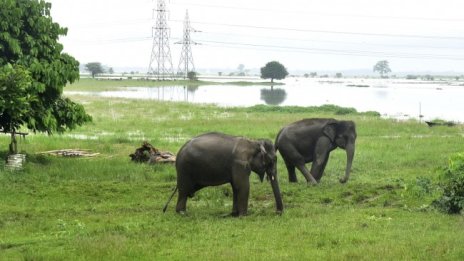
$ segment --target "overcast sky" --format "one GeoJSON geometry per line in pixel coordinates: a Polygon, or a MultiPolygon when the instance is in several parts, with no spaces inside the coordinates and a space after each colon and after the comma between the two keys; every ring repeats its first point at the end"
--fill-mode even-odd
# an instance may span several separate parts
{"type": "MultiPolygon", "coordinates": [[[[289,71],[340,71],[358,69],[371,69],[378,60],[388,60],[393,73],[403,71],[453,71],[464,74],[464,0],[288,0],[284,1],[270,0],[263,1],[237,0],[232,1],[210,0],[166,0],[170,31],[171,53],[174,70],[178,67],[182,46],[174,43],[181,40],[183,22],[187,9],[192,27],[202,32],[192,33],[191,38],[200,44],[191,47],[196,69],[218,68],[225,70],[236,70],[239,64],[243,64],[245,69],[260,68],[270,61],[277,60],[286,66],[289,71]]],[[[148,68],[153,41],[152,28],[155,23],[153,12],[156,6],[156,0],[47,0],[52,3],[51,13],[55,22],[68,29],[68,35],[59,40],[65,45],[65,51],[73,56],[83,64],[96,61],[114,69],[126,67],[148,68]]]]}

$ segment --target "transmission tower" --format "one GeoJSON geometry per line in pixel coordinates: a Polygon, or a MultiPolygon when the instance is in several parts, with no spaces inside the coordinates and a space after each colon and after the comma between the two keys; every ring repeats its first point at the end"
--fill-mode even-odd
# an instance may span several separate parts
{"type": "Polygon", "coordinates": [[[176,42],[176,44],[182,44],[182,49],[181,56],[178,69],[178,75],[182,75],[185,78],[187,78],[188,73],[192,71],[194,72],[195,68],[192,54],[191,45],[196,45],[199,44],[191,40],[190,33],[193,32],[198,32],[190,26],[189,15],[188,16],[188,9],[185,16],[183,32],[183,37],[182,41],[176,42]]]}
{"type": "Polygon", "coordinates": [[[158,79],[162,79],[169,78],[173,77],[173,67],[171,58],[171,54],[169,44],[169,28],[167,24],[167,12],[165,2],[164,0],[158,0],[157,3],[156,13],[157,13],[155,26],[153,26],[153,43],[151,57],[148,69],[148,73],[154,75],[158,79]]]}

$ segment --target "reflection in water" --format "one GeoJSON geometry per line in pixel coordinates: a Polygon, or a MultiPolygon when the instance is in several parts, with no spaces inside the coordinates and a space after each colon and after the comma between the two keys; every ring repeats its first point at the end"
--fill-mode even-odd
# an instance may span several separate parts
{"type": "MultiPolygon", "coordinates": [[[[182,101],[196,103],[212,103],[224,106],[251,106],[264,103],[273,105],[288,106],[319,106],[328,103],[344,107],[353,107],[360,111],[376,111],[388,117],[403,118],[405,114],[416,118],[419,114],[424,115],[424,120],[430,120],[438,118],[450,121],[459,121],[464,122],[464,114],[462,114],[462,101],[464,97],[464,82],[441,82],[386,82],[388,88],[346,88],[346,82],[331,84],[329,89],[326,83],[320,84],[318,79],[301,79],[297,80],[289,79],[286,84],[278,89],[268,88],[264,90],[262,85],[246,86],[247,87],[226,84],[216,85],[190,86],[174,86],[154,88],[150,87],[134,87],[120,88],[116,90],[99,92],[72,92],[65,91],[65,95],[96,95],[104,97],[116,97],[136,99],[145,99],[171,101],[182,101]]],[[[382,80],[350,79],[349,84],[360,84],[372,86],[379,86],[378,82],[382,80]]]]}
{"type": "MultiPolygon", "coordinates": [[[[199,87],[198,85],[187,85],[182,87],[178,86],[171,86],[165,87],[165,86],[154,88],[148,87],[143,90],[148,94],[144,98],[154,99],[162,101],[177,101],[192,102],[194,101],[195,93],[199,87]]],[[[126,93],[125,97],[131,97],[126,93]]],[[[143,88],[139,88],[140,91],[143,88]]]]}
{"type": "Polygon", "coordinates": [[[183,86],[183,91],[184,97],[183,101],[188,102],[193,102],[195,95],[194,95],[197,90],[198,90],[199,86],[200,85],[186,85],[188,86],[183,86]]]}
{"type": "Polygon", "coordinates": [[[274,90],[272,86],[271,89],[261,89],[261,100],[263,100],[266,104],[271,105],[278,105],[284,102],[287,96],[286,90],[278,88],[274,90]]]}
{"type": "Polygon", "coordinates": [[[387,99],[388,97],[388,91],[385,89],[379,89],[374,92],[377,98],[378,97],[380,99],[387,99]]]}
{"type": "Polygon", "coordinates": [[[187,90],[192,93],[194,93],[198,90],[199,86],[200,85],[186,85],[188,86],[184,86],[184,88],[187,87],[187,90]]]}

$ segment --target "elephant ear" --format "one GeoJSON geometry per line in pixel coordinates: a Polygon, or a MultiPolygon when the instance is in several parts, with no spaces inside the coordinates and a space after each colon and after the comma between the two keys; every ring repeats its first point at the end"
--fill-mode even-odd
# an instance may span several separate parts
{"type": "Polygon", "coordinates": [[[327,123],[323,128],[323,134],[329,138],[332,143],[335,141],[336,133],[336,128],[335,123],[327,123]]]}

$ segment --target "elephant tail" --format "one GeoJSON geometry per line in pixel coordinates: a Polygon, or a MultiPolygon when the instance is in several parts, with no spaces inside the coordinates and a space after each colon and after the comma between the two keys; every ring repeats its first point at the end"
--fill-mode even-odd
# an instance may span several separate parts
{"type": "Polygon", "coordinates": [[[172,199],[174,195],[177,191],[177,186],[176,186],[173,192],[166,203],[163,209],[163,213],[165,213],[167,209],[168,205],[172,199]]]}

